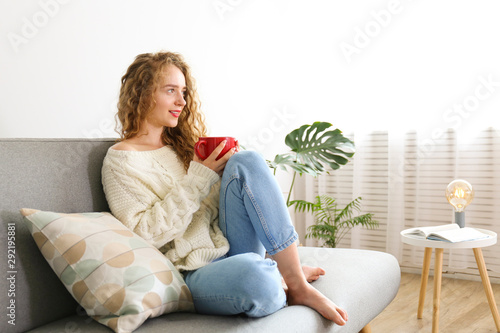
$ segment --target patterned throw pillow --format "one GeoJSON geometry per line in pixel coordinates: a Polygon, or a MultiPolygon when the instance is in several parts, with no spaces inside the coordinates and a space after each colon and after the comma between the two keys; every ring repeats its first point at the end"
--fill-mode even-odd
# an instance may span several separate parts
{"type": "Polygon", "coordinates": [[[156,249],[127,228],[109,213],[96,213],[66,214],[40,211],[31,209],[21,209],[21,213],[39,249],[54,271],[77,302],[86,310],[88,315],[117,332],[131,332],[140,326],[146,319],[177,311],[194,311],[191,295],[182,277],[167,258],[156,249]]]}

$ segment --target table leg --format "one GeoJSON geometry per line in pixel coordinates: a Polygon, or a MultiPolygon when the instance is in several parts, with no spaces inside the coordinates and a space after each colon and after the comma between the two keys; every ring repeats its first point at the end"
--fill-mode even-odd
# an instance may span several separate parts
{"type": "Polygon", "coordinates": [[[443,248],[436,248],[435,253],[435,261],[434,284],[434,295],[433,304],[434,302],[433,310],[432,333],[438,333],[439,329],[439,317],[440,299],[442,276],[443,248]]]}
{"type": "Polygon", "coordinates": [[[418,319],[422,319],[423,317],[423,312],[427,285],[429,272],[432,253],[432,248],[425,248],[423,264],[422,271],[421,280],[420,293],[419,297],[417,317],[418,319]]]}
{"type": "Polygon", "coordinates": [[[497,332],[500,332],[500,317],[491,286],[484,259],[481,248],[474,248],[473,250],[482,281],[482,282],[487,298],[493,317],[496,326],[497,332]]]}
{"type": "Polygon", "coordinates": [[[372,333],[372,332],[370,324],[368,324],[358,333],[372,333]]]}

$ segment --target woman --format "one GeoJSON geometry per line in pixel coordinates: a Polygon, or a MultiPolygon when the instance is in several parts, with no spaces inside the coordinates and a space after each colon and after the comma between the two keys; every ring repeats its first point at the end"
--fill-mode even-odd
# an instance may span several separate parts
{"type": "Polygon", "coordinates": [[[179,54],[162,52],[156,54],[140,54],[133,62],[122,79],[117,115],[121,125],[121,140],[107,152],[102,171],[104,190],[112,212],[124,224],[159,249],[181,271],[192,294],[195,307],[198,313],[227,315],[242,313],[256,317],[268,315],[282,308],[288,301],[289,305],[302,304],[313,308],[326,318],[344,326],[348,315],[309,284],[325,273],[321,268],[301,267],[296,244],[297,235],[292,225],[280,190],[265,162],[258,154],[248,151],[238,152],[235,147],[218,160],[215,159],[224,147],[224,142],[204,161],[194,154],[194,144],[206,131],[190,69],[179,54]],[[281,276],[286,284],[288,296],[283,288],[281,276]],[[265,259],[266,250],[273,260],[265,259]]]}

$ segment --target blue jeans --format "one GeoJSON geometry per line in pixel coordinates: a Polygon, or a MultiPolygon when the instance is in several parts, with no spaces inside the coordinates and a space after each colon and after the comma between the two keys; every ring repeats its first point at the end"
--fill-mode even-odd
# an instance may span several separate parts
{"type": "Polygon", "coordinates": [[[226,165],[221,182],[219,212],[219,225],[230,244],[230,249],[226,256],[194,271],[190,271],[185,274],[185,280],[192,294],[195,307],[198,313],[224,315],[230,315],[242,313],[252,317],[259,317],[271,314],[285,306],[286,297],[282,287],[280,274],[275,261],[265,258],[265,253],[272,255],[286,248],[296,241],[297,235],[293,226],[280,188],[266,163],[259,154],[249,151],[242,151],[232,156],[226,165]]]}

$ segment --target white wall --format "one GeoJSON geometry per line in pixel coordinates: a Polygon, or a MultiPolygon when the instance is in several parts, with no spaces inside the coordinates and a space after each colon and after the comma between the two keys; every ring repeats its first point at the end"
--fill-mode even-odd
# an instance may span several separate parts
{"type": "Polygon", "coordinates": [[[83,137],[116,136],[112,129],[120,78],[137,53],[171,50],[183,53],[193,68],[212,135],[235,135],[244,144],[258,148],[269,157],[284,150],[282,142],[286,133],[303,124],[315,121],[329,121],[346,132],[357,129],[376,130],[396,125],[400,128],[425,127],[430,130],[457,126],[466,132],[473,128],[500,124],[500,45],[498,37],[500,5],[498,1],[475,1],[387,0],[383,1],[211,0],[174,1],[170,0],[105,0],[95,1],[73,0],[30,0],[18,1],[0,0],[0,137],[83,137]]]}

